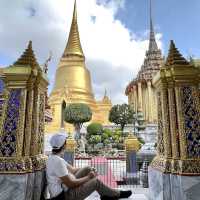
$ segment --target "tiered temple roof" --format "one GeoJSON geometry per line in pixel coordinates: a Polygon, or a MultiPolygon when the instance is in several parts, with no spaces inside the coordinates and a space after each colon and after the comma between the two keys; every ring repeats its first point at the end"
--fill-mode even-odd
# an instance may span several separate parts
{"type": "Polygon", "coordinates": [[[32,45],[32,41],[29,41],[29,43],[27,49],[26,48],[24,52],[21,56],[14,64],[15,66],[20,65],[20,66],[22,65],[24,66],[29,65],[34,68],[34,67],[39,68],[40,68],[38,63],[35,57],[34,50],[33,52],[32,45]]]}
{"type": "Polygon", "coordinates": [[[189,63],[180,53],[176,47],[173,40],[171,40],[170,45],[170,47],[168,55],[166,62],[165,66],[166,64],[166,66],[179,65],[189,65],[189,63]]]}
{"type": "MultiPolygon", "coordinates": [[[[40,71],[41,69],[38,63],[33,50],[32,47],[32,41],[29,41],[28,45],[24,52],[20,57],[13,65],[16,66],[26,66],[28,65],[32,67],[33,68],[38,68],[40,71]]],[[[5,87],[4,83],[1,78],[0,81],[0,115],[1,117],[2,110],[2,106],[4,101],[3,92],[5,87]]],[[[48,97],[46,95],[46,100],[45,117],[45,122],[50,122],[52,120],[52,116],[50,112],[49,113],[49,108],[47,103],[47,99],[48,97]]]]}
{"type": "Polygon", "coordinates": [[[126,88],[125,93],[127,95],[129,94],[137,83],[138,81],[143,82],[147,81],[148,80],[152,80],[153,77],[157,72],[160,68],[161,64],[163,61],[163,59],[161,51],[158,47],[157,43],[156,42],[154,29],[153,24],[152,15],[151,2],[150,5],[150,27],[149,42],[149,46],[147,51],[146,52],[146,53],[143,65],[142,65],[140,70],[137,75],[137,77],[132,80],[126,88]]]}

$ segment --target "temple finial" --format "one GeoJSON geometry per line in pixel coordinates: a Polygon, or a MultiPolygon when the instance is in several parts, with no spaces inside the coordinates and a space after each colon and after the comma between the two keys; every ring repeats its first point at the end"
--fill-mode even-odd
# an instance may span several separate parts
{"type": "Polygon", "coordinates": [[[166,66],[177,65],[182,65],[180,66],[186,65],[190,65],[188,61],[182,56],[176,47],[174,42],[172,39],[170,42],[170,46],[168,55],[166,63],[166,66]]]}
{"type": "Polygon", "coordinates": [[[52,52],[50,51],[48,59],[45,61],[43,68],[43,71],[46,75],[48,72],[48,63],[51,61],[52,57],[52,52]]]}
{"type": "Polygon", "coordinates": [[[77,7],[76,0],[74,2],[74,9],[73,16],[73,20],[76,21],[77,24],[77,7]]]}
{"type": "Polygon", "coordinates": [[[152,0],[150,0],[150,32],[149,47],[149,51],[157,51],[158,49],[157,43],[156,42],[154,30],[152,16],[152,0]]]}
{"type": "Polygon", "coordinates": [[[104,97],[108,96],[107,95],[107,90],[105,88],[104,97]]]}
{"type": "Polygon", "coordinates": [[[76,0],[75,0],[74,5],[73,17],[71,25],[71,27],[68,40],[67,45],[64,51],[63,56],[64,57],[73,56],[77,56],[85,58],[84,57],[84,55],[80,41],[79,33],[78,29],[77,16],[77,11],[76,0]]]}
{"type": "Polygon", "coordinates": [[[21,65],[19,66],[24,65],[22,66],[30,65],[32,67],[39,67],[39,64],[38,64],[33,51],[32,46],[32,41],[29,41],[27,48],[21,56],[14,64],[15,65],[21,65]]]}

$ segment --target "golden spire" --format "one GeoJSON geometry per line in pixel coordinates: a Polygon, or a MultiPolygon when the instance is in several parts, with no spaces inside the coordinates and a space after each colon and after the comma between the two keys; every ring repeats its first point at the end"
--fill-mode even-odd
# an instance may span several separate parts
{"type": "Polygon", "coordinates": [[[181,55],[175,45],[173,40],[171,40],[170,45],[170,47],[166,63],[166,66],[177,65],[190,65],[188,61],[181,55]]]}
{"type": "Polygon", "coordinates": [[[28,47],[27,48],[21,56],[14,64],[15,65],[21,65],[25,66],[28,65],[32,67],[39,67],[39,64],[38,64],[33,51],[32,46],[32,41],[29,41],[28,47]]]}
{"type": "Polygon", "coordinates": [[[84,54],[81,46],[79,34],[77,20],[77,15],[76,0],[75,0],[74,7],[73,17],[70,31],[68,40],[67,45],[64,51],[63,56],[63,57],[67,57],[73,55],[77,56],[84,57],[84,54]]]}

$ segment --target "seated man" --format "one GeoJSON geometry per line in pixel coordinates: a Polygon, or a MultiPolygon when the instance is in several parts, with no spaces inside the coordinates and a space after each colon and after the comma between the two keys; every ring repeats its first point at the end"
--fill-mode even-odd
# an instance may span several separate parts
{"type": "Polygon", "coordinates": [[[80,169],[73,167],[69,164],[62,158],[66,147],[66,136],[61,134],[57,134],[51,137],[50,143],[52,147],[52,153],[49,157],[46,164],[46,169],[48,188],[51,196],[51,200],[83,200],[89,196],[92,192],[97,191],[100,195],[102,200],[116,200],[121,198],[125,198],[129,197],[132,193],[131,191],[119,191],[115,189],[110,188],[102,183],[97,177],[97,174],[94,169],[88,167],[80,169]]]}

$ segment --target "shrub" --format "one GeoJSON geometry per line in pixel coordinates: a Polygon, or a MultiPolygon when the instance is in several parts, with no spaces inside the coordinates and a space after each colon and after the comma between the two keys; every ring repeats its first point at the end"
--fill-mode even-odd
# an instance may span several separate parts
{"type": "Polygon", "coordinates": [[[90,135],[101,135],[103,132],[103,128],[102,124],[98,123],[92,123],[88,125],[87,128],[87,133],[90,135]]]}
{"type": "Polygon", "coordinates": [[[138,140],[141,144],[145,144],[145,142],[143,138],[139,137],[138,136],[138,140]]]}

